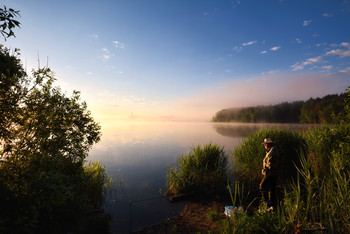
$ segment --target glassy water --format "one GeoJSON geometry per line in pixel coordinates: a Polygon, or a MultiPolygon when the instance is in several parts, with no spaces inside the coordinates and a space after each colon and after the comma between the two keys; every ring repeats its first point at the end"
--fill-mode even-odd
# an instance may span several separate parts
{"type": "MultiPolygon", "coordinates": [[[[183,207],[185,203],[169,203],[164,197],[167,169],[167,165],[171,167],[176,165],[176,159],[190,151],[193,146],[215,143],[225,148],[228,153],[241,142],[242,138],[264,127],[269,127],[273,125],[257,124],[229,124],[202,122],[204,123],[163,122],[141,123],[133,121],[116,124],[104,125],[102,129],[103,135],[101,142],[95,145],[91,151],[88,160],[99,161],[105,165],[108,175],[116,181],[114,193],[106,198],[105,210],[112,215],[111,231],[115,233],[123,233],[137,230],[143,227],[158,223],[167,218],[173,217],[179,213],[183,207]]],[[[285,128],[294,128],[303,127],[302,125],[278,125],[285,128]]]]}

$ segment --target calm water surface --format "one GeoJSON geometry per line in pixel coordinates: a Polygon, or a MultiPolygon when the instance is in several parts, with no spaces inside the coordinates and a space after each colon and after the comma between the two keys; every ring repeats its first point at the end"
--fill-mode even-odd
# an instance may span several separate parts
{"type": "MultiPolygon", "coordinates": [[[[111,231],[115,233],[123,233],[138,230],[143,227],[158,223],[167,218],[173,217],[179,213],[183,207],[185,203],[169,203],[164,197],[167,169],[167,165],[174,166],[178,157],[190,151],[193,146],[216,143],[225,148],[228,153],[241,142],[242,138],[254,132],[260,128],[272,126],[261,124],[224,124],[204,122],[200,123],[180,123],[176,122],[168,123],[162,122],[142,123],[130,121],[118,124],[103,125],[102,131],[103,135],[101,142],[95,145],[91,151],[88,160],[100,161],[105,165],[108,175],[113,178],[116,183],[114,194],[107,196],[105,210],[112,215],[111,231]]],[[[278,125],[282,127],[290,128],[290,125],[278,125]]],[[[293,124],[293,128],[302,126],[293,124]]]]}

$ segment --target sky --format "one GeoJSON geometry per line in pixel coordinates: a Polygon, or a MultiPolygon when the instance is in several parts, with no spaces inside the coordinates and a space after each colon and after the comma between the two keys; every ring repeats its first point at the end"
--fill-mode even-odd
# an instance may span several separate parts
{"type": "Polygon", "coordinates": [[[30,0],[2,0],[1,5],[20,11],[21,27],[14,30],[16,38],[1,39],[0,43],[11,48],[20,48],[22,61],[28,73],[34,68],[48,66],[55,72],[57,80],[56,84],[69,96],[73,90],[78,90],[96,121],[100,123],[131,120],[166,121],[208,121],[220,110],[225,108],[275,104],[309,99],[342,92],[350,85],[350,0],[159,0],[30,0]]]}

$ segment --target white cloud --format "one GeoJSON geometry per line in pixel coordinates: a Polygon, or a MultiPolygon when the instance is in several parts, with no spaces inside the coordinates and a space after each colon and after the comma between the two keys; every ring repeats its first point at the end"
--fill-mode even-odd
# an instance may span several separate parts
{"type": "Polygon", "coordinates": [[[320,43],[316,44],[316,47],[326,46],[328,44],[326,43],[320,43]]]}
{"type": "Polygon", "coordinates": [[[262,51],[259,53],[264,54],[268,53],[266,52],[268,51],[262,51]]]}
{"type": "Polygon", "coordinates": [[[296,38],[296,42],[300,44],[301,43],[303,42],[298,38],[296,38]]]}
{"type": "Polygon", "coordinates": [[[345,47],[346,47],[350,49],[350,43],[346,42],[343,42],[339,45],[345,47]]]}
{"type": "Polygon", "coordinates": [[[318,56],[316,57],[310,58],[308,59],[303,62],[298,62],[295,64],[291,66],[293,72],[294,71],[300,70],[304,69],[305,66],[320,62],[322,60],[322,56],[318,56]]]}
{"type": "MultiPolygon", "coordinates": [[[[319,56],[311,58],[308,59],[303,62],[298,62],[291,66],[293,72],[294,71],[300,70],[304,69],[305,66],[321,62],[325,56],[336,55],[340,56],[341,57],[349,57],[350,55],[350,43],[348,42],[343,42],[338,45],[339,44],[330,44],[331,47],[342,47],[346,49],[335,49],[325,52],[324,55],[319,56]]],[[[328,69],[326,68],[331,66],[324,66],[321,68],[328,69]]],[[[329,68],[330,69],[334,67],[329,68]]]]}
{"type": "Polygon", "coordinates": [[[244,47],[239,47],[235,46],[235,48],[234,46],[232,50],[236,52],[240,52],[243,48],[244,47]]]}
{"type": "Polygon", "coordinates": [[[206,16],[208,15],[208,12],[203,12],[203,15],[206,16]]]}
{"type": "Polygon", "coordinates": [[[269,50],[273,51],[276,51],[280,49],[282,47],[280,46],[276,46],[274,47],[273,47],[269,50]]]}
{"type": "Polygon", "coordinates": [[[299,62],[295,63],[294,65],[290,66],[292,69],[292,71],[296,71],[304,69],[304,66],[299,62]]]}
{"type": "Polygon", "coordinates": [[[278,72],[280,70],[272,70],[267,73],[269,74],[273,74],[278,72]]]}
{"type": "Polygon", "coordinates": [[[326,66],[322,66],[322,68],[329,70],[333,68],[333,65],[330,65],[326,66]]]}
{"type": "Polygon", "coordinates": [[[345,68],[347,69],[339,70],[340,73],[350,73],[350,67],[345,68]]]}
{"type": "Polygon", "coordinates": [[[328,18],[328,17],[332,17],[334,15],[327,13],[323,13],[322,16],[328,18]]]}
{"type": "Polygon", "coordinates": [[[240,1],[238,0],[233,0],[231,1],[230,1],[232,8],[236,8],[240,3],[240,1]]]}
{"type": "Polygon", "coordinates": [[[307,26],[313,21],[311,20],[304,20],[303,22],[303,26],[307,26]]]}
{"type": "Polygon", "coordinates": [[[310,58],[305,61],[304,64],[307,65],[314,63],[320,62],[322,59],[322,57],[321,56],[317,56],[317,57],[310,58]]]}
{"type": "Polygon", "coordinates": [[[120,48],[123,48],[121,49],[125,48],[125,44],[118,41],[113,41],[113,45],[114,43],[115,47],[120,48]]]}
{"type": "Polygon", "coordinates": [[[90,72],[85,73],[88,75],[92,75],[94,73],[90,72]]]}
{"type": "Polygon", "coordinates": [[[257,41],[251,41],[241,44],[244,46],[248,46],[253,45],[257,43],[257,41]]]}
{"type": "Polygon", "coordinates": [[[102,55],[102,57],[104,60],[108,60],[111,56],[106,54],[104,55],[102,55]]]}
{"type": "Polygon", "coordinates": [[[96,34],[92,34],[94,35],[91,35],[91,37],[96,39],[100,37],[96,34]]]}
{"type": "Polygon", "coordinates": [[[325,55],[338,55],[342,57],[346,57],[350,56],[350,43],[348,42],[342,42],[341,44],[337,45],[338,44],[333,44],[333,47],[345,47],[345,49],[336,49],[326,52],[325,55]]]}
{"type": "Polygon", "coordinates": [[[108,53],[110,53],[106,47],[102,48],[102,51],[108,53]]]}

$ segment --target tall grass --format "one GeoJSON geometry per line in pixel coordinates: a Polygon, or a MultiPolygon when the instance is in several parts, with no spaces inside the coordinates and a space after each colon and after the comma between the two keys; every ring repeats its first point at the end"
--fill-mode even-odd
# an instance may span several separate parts
{"type": "MultiPolygon", "coordinates": [[[[299,135],[296,139],[300,139],[306,143],[306,150],[299,154],[299,163],[295,163],[295,167],[297,171],[297,177],[292,180],[285,189],[283,198],[274,214],[264,213],[257,212],[250,216],[245,213],[233,222],[230,223],[230,229],[240,233],[261,232],[276,233],[285,232],[283,233],[310,231],[317,232],[346,233],[350,233],[350,126],[348,125],[317,128],[312,129],[305,133],[299,135]]],[[[244,178],[250,177],[247,170],[244,178]]],[[[255,145],[257,143],[252,140],[244,142],[250,142],[255,145]]],[[[256,146],[246,147],[250,150],[256,146]]],[[[247,161],[246,163],[254,163],[253,159],[251,162],[247,161]]]]}
{"type": "Polygon", "coordinates": [[[168,194],[173,195],[190,192],[210,192],[218,189],[222,189],[226,187],[227,175],[226,177],[227,155],[223,149],[216,144],[211,144],[193,147],[191,151],[177,159],[177,165],[173,168],[168,167],[167,181],[166,185],[168,194]]]}
{"type": "Polygon", "coordinates": [[[291,177],[296,175],[296,170],[293,164],[298,164],[298,156],[300,152],[304,152],[306,148],[305,141],[302,136],[295,131],[289,131],[276,128],[272,128],[268,129],[261,129],[243,140],[241,144],[235,148],[231,157],[234,167],[234,172],[236,180],[240,180],[253,185],[258,183],[261,179],[262,162],[265,155],[265,150],[262,144],[263,140],[268,137],[274,140],[280,153],[280,165],[281,183],[288,181],[291,177]]]}

